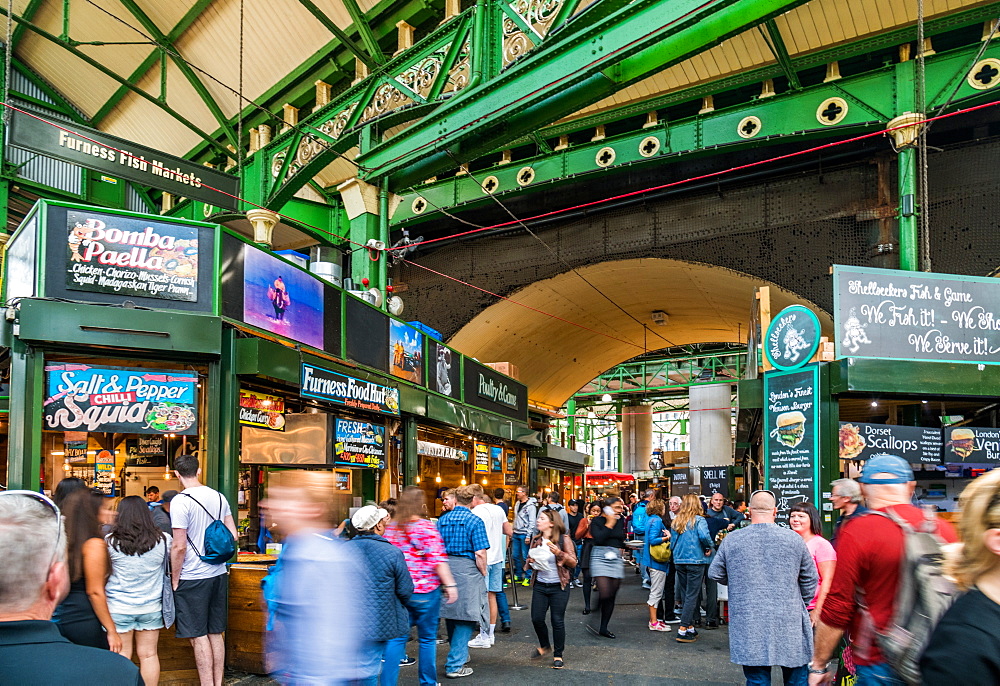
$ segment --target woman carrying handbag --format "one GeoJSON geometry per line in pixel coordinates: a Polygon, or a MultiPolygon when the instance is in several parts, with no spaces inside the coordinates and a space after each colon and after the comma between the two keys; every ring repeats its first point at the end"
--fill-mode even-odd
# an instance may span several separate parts
{"type": "Polygon", "coordinates": [[[562,519],[554,510],[544,510],[539,512],[536,525],[539,532],[530,542],[528,558],[524,570],[533,569],[532,584],[531,620],[540,644],[531,659],[541,658],[553,652],[553,669],[563,669],[563,652],[565,645],[565,611],[568,603],[570,570],[576,566],[577,562],[574,545],[570,537],[563,533],[562,519]],[[545,622],[546,612],[550,612],[552,627],[552,649],[549,642],[548,628],[545,622]]]}
{"type": "Polygon", "coordinates": [[[111,564],[111,573],[106,586],[108,608],[122,642],[121,654],[131,660],[133,645],[139,658],[141,675],[146,686],[153,686],[158,683],[160,671],[157,649],[159,630],[172,622],[173,607],[171,587],[169,581],[169,554],[172,537],[162,532],[154,522],[145,500],[139,496],[128,496],[119,503],[117,520],[106,538],[111,564]]]}

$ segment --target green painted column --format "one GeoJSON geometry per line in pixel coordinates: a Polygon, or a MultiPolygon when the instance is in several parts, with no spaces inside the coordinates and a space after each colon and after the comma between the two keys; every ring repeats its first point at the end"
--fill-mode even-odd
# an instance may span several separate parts
{"type": "MultiPolygon", "coordinates": [[[[570,398],[567,403],[567,444],[575,442],[576,432],[576,411],[577,407],[575,398],[570,398]]],[[[573,447],[571,444],[564,447],[573,447]]]]}
{"type": "Polygon", "coordinates": [[[385,289],[388,284],[386,252],[377,250],[373,251],[362,247],[373,241],[379,241],[383,246],[388,245],[388,229],[390,216],[400,198],[388,192],[385,187],[376,186],[357,179],[351,179],[338,186],[349,222],[348,237],[350,241],[350,277],[354,280],[354,290],[380,289],[385,296],[385,289]],[[363,279],[368,279],[367,287],[363,283],[363,279]]]}
{"type": "Polygon", "coordinates": [[[235,512],[237,504],[240,429],[239,420],[239,381],[235,371],[236,351],[236,338],[234,329],[227,327],[223,329],[222,352],[219,361],[210,363],[207,386],[208,400],[208,417],[206,427],[206,440],[207,454],[204,471],[205,483],[225,494],[235,512]]]}
{"type": "MultiPolygon", "coordinates": [[[[12,489],[24,489],[38,491],[41,485],[42,405],[44,398],[43,377],[43,353],[13,336],[11,346],[10,387],[19,391],[10,406],[8,444],[8,467],[7,488],[12,489]]],[[[54,484],[45,484],[48,489],[54,488],[54,484]]]]}
{"type": "Polygon", "coordinates": [[[899,244],[900,270],[919,271],[919,234],[918,219],[916,207],[918,169],[916,162],[917,157],[915,147],[906,147],[898,151],[898,160],[899,234],[899,244]]]}
{"type": "Polygon", "coordinates": [[[417,417],[407,416],[403,418],[402,452],[403,456],[403,466],[402,483],[401,488],[406,486],[415,484],[418,473],[417,432],[417,417]]]}

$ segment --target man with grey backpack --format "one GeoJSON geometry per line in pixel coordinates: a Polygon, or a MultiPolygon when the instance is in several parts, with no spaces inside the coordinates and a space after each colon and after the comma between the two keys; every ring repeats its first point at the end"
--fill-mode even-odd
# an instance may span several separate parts
{"type": "Polygon", "coordinates": [[[870,512],[846,522],[838,534],[837,565],[815,634],[813,659],[809,666],[809,683],[814,686],[832,681],[836,671],[830,661],[842,636],[847,632],[857,674],[856,686],[902,686],[920,683],[917,661],[938,621],[954,598],[954,590],[941,573],[943,545],[958,541],[953,525],[910,504],[915,485],[913,470],[903,458],[882,453],[867,460],[859,480],[870,512]]]}
{"type": "Polygon", "coordinates": [[[171,555],[171,566],[176,608],[176,638],[190,638],[201,684],[222,685],[225,656],[224,635],[227,625],[228,591],[228,574],[225,564],[235,553],[237,532],[229,504],[222,494],[199,482],[201,471],[197,456],[181,455],[174,459],[174,471],[184,490],[172,500],[170,513],[173,536],[171,555]]]}

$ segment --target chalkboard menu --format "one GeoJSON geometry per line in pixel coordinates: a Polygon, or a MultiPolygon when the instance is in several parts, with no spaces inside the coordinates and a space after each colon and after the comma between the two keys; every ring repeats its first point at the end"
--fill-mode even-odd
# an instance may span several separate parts
{"type": "Polygon", "coordinates": [[[1000,279],[880,269],[869,269],[836,265],[834,269],[836,351],[837,357],[849,357],[1000,364],[1000,279]]]}
{"type": "Polygon", "coordinates": [[[939,428],[876,424],[855,422],[841,422],[839,429],[839,458],[847,460],[866,460],[877,454],[886,453],[900,456],[911,464],[922,463],[940,464],[943,446],[942,432],[939,428]]]}
{"type": "Polygon", "coordinates": [[[729,468],[724,466],[722,467],[701,467],[701,494],[710,497],[716,493],[720,493],[727,498],[729,497],[729,468]]]}
{"type": "Polygon", "coordinates": [[[786,525],[791,506],[806,501],[817,502],[817,489],[819,481],[818,426],[818,367],[814,364],[795,371],[769,371],[764,374],[765,400],[765,487],[774,492],[778,502],[778,521],[786,525]]]}

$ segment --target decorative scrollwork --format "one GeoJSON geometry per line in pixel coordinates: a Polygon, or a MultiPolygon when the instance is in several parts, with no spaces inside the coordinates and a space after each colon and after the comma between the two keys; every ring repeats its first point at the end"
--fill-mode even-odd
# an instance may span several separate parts
{"type": "Polygon", "coordinates": [[[457,92],[461,90],[468,84],[470,77],[470,43],[466,41],[455,63],[449,72],[447,83],[443,91],[445,93],[457,92]]]}
{"type": "Polygon", "coordinates": [[[384,83],[377,88],[369,103],[364,109],[360,122],[365,122],[412,102],[411,99],[389,83],[384,83]]]}
{"type": "Polygon", "coordinates": [[[274,178],[278,177],[283,166],[287,154],[287,150],[282,150],[274,155],[272,158],[271,173],[274,178]]]}
{"type": "Polygon", "coordinates": [[[522,31],[518,27],[514,21],[505,17],[503,24],[503,37],[502,52],[503,64],[505,67],[531,50],[534,46],[534,42],[522,31]]]}
{"type": "Polygon", "coordinates": [[[505,66],[522,56],[535,47],[538,41],[538,36],[545,37],[551,28],[553,23],[567,0],[515,0],[509,4],[510,9],[514,12],[537,32],[537,36],[525,34],[513,20],[505,17],[503,25],[503,58],[505,66]]]}
{"type": "Polygon", "coordinates": [[[429,93],[437,76],[441,70],[442,60],[436,53],[424,58],[396,76],[396,80],[414,92],[426,97],[429,93]]]}

